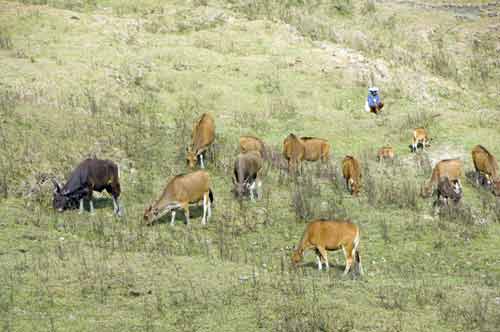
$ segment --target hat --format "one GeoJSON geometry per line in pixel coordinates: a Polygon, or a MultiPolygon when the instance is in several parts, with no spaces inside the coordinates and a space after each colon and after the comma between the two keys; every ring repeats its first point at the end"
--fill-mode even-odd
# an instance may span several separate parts
{"type": "Polygon", "coordinates": [[[371,87],[367,90],[370,92],[377,92],[380,90],[376,87],[371,87]]]}

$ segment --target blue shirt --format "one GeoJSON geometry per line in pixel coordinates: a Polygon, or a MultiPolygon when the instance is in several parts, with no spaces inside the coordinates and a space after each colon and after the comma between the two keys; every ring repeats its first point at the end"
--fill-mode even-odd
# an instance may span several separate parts
{"type": "Polygon", "coordinates": [[[367,98],[368,104],[371,107],[376,107],[380,102],[380,98],[378,94],[374,95],[370,93],[367,98]]]}

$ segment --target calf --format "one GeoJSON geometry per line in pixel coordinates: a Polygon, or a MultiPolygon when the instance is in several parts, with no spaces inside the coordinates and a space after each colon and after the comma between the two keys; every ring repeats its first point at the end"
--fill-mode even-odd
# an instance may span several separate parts
{"type": "Polygon", "coordinates": [[[459,179],[451,180],[447,177],[444,177],[439,180],[437,188],[437,199],[433,205],[438,205],[442,203],[447,206],[450,198],[454,203],[454,204],[458,204],[462,197],[463,193],[461,185],[459,179]]]}
{"type": "Polygon", "coordinates": [[[115,163],[109,160],[91,159],[86,159],[80,163],[77,167],[71,174],[66,184],[62,187],[57,181],[53,180],[55,188],[53,195],[53,208],[60,212],[75,205],[79,201],[80,213],[82,213],[84,208],[84,198],[90,201],[90,212],[94,214],[94,208],[92,198],[93,191],[101,192],[105,190],[113,196],[114,213],[120,216],[122,212],[119,201],[121,190],[119,180],[119,168],[115,163]]]}
{"type": "Polygon", "coordinates": [[[252,151],[239,155],[234,164],[234,169],[232,181],[235,187],[234,191],[237,197],[240,198],[246,193],[250,193],[251,200],[254,200],[254,190],[256,193],[259,199],[261,195],[260,193],[261,181],[256,178],[258,178],[258,174],[262,167],[262,159],[260,153],[257,151],[252,151]]]}
{"type": "Polygon", "coordinates": [[[305,147],[302,141],[294,134],[290,133],[285,139],[283,143],[283,157],[287,160],[288,164],[288,173],[295,173],[299,171],[301,167],[301,163],[304,159],[305,155],[305,147]]]}
{"type": "Polygon", "coordinates": [[[192,135],[192,141],[191,145],[187,149],[187,162],[190,169],[194,169],[198,161],[199,161],[201,168],[205,168],[204,159],[204,155],[205,153],[213,142],[215,138],[215,124],[213,119],[211,115],[205,112],[193,126],[192,135]]]}
{"type": "Polygon", "coordinates": [[[495,157],[484,147],[480,145],[478,145],[473,148],[472,153],[472,157],[476,173],[476,178],[478,183],[482,174],[486,180],[486,184],[490,187],[495,196],[500,196],[500,180],[498,163],[495,157]]]}
{"type": "Polygon", "coordinates": [[[346,182],[346,188],[350,191],[352,195],[356,195],[360,192],[362,174],[361,173],[361,167],[358,161],[354,157],[350,156],[346,156],[342,162],[342,168],[343,176],[346,182]]]}
{"type": "Polygon", "coordinates": [[[204,171],[200,170],[192,173],[178,175],[169,181],[163,192],[156,202],[145,209],[144,216],[145,223],[149,225],[169,212],[171,212],[171,226],[175,221],[176,208],[182,208],[184,211],[187,225],[190,220],[189,209],[189,204],[203,201],[203,211],[202,224],[206,224],[211,215],[211,203],[213,203],[213,195],[210,186],[210,181],[209,174],[204,171]]]}
{"type": "Polygon", "coordinates": [[[423,151],[425,147],[429,147],[431,139],[428,136],[428,134],[425,128],[415,128],[413,132],[412,142],[411,149],[412,147],[412,152],[416,152],[419,145],[422,147],[423,151]]]}
{"type": "Polygon", "coordinates": [[[325,220],[315,220],[308,223],[305,230],[302,238],[292,256],[292,262],[295,266],[302,260],[305,251],[310,249],[315,250],[317,258],[318,269],[321,270],[324,263],[328,270],[329,266],[327,255],[327,251],[334,251],[339,249],[343,250],[346,261],[344,275],[349,272],[355,259],[360,274],[363,274],[359,252],[360,234],[359,227],[347,220],[335,220],[331,221],[325,220]]]}
{"type": "Polygon", "coordinates": [[[388,160],[393,161],[395,156],[394,149],[390,146],[384,146],[379,149],[377,153],[377,161],[381,162],[384,160],[388,160]]]}
{"type": "Polygon", "coordinates": [[[239,141],[239,148],[241,153],[246,153],[252,151],[258,151],[263,159],[267,159],[267,149],[263,141],[260,139],[256,137],[252,136],[240,136],[239,141]]]}

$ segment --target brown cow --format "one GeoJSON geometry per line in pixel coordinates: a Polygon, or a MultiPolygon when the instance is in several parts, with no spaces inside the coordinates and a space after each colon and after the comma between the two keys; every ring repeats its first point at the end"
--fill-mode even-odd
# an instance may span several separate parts
{"type": "Polygon", "coordinates": [[[379,149],[377,153],[377,161],[381,162],[384,160],[388,160],[393,161],[395,156],[394,149],[390,146],[384,146],[379,149]]]}
{"type": "Polygon", "coordinates": [[[241,153],[246,153],[252,151],[258,151],[263,159],[267,159],[267,150],[265,145],[263,141],[260,139],[254,136],[244,135],[245,136],[240,136],[239,141],[239,148],[241,153]]]}
{"type": "Polygon", "coordinates": [[[185,214],[187,225],[189,222],[189,204],[203,201],[203,211],[202,224],[206,224],[211,215],[211,204],[213,201],[213,194],[210,188],[210,180],[209,175],[206,171],[200,170],[191,173],[178,175],[169,181],[158,200],[154,204],[150,205],[145,209],[144,216],[144,221],[149,224],[171,211],[171,226],[175,221],[175,209],[182,208],[185,214]]]}
{"type": "Polygon", "coordinates": [[[204,155],[205,153],[213,142],[215,138],[215,127],[214,120],[210,114],[204,113],[197,122],[193,125],[192,134],[192,141],[191,145],[187,149],[187,162],[190,168],[193,169],[199,160],[201,168],[205,168],[204,161],[204,155]]]}
{"type": "Polygon", "coordinates": [[[305,155],[305,147],[302,141],[294,134],[290,133],[285,139],[283,143],[283,157],[287,160],[288,164],[288,173],[294,173],[300,170],[301,163],[304,159],[305,155]]]}
{"type": "Polygon", "coordinates": [[[330,157],[330,145],[327,140],[321,138],[309,137],[301,137],[300,139],[304,145],[305,151],[304,160],[309,161],[315,161],[320,160],[324,162],[328,161],[330,157]]]}
{"type": "Polygon", "coordinates": [[[350,191],[352,195],[356,195],[360,192],[362,174],[361,173],[361,167],[358,161],[353,157],[348,155],[343,159],[342,164],[342,168],[343,176],[346,182],[346,188],[350,191]]]}
{"type": "Polygon", "coordinates": [[[500,196],[500,183],[499,170],[498,163],[496,159],[487,149],[480,145],[478,145],[473,148],[472,153],[472,157],[477,177],[478,180],[482,174],[486,179],[487,185],[491,186],[492,191],[495,196],[500,196]]]}
{"type": "Polygon", "coordinates": [[[359,272],[362,276],[363,272],[359,252],[360,234],[359,227],[348,220],[315,220],[308,223],[305,230],[302,238],[298,246],[292,256],[292,262],[295,266],[302,260],[305,250],[313,249],[316,253],[318,268],[321,271],[323,262],[328,270],[329,266],[327,255],[327,251],[334,251],[339,249],[343,250],[346,261],[346,266],[344,271],[344,275],[348,273],[353,263],[353,259],[357,263],[359,272]]]}
{"type": "Polygon", "coordinates": [[[416,152],[419,145],[423,146],[421,147],[423,151],[425,147],[429,147],[430,145],[430,141],[433,139],[430,139],[427,132],[425,128],[415,128],[413,132],[412,143],[411,148],[412,146],[412,152],[416,152]]]}
{"type": "Polygon", "coordinates": [[[460,177],[462,176],[463,164],[461,160],[457,159],[446,159],[442,160],[436,164],[432,172],[431,178],[427,184],[422,189],[422,196],[427,197],[431,196],[433,187],[435,185],[437,185],[440,179],[446,177],[451,181],[458,181],[460,186],[460,177]]]}
{"type": "Polygon", "coordinates": [[[240,154],[234,164],[233,183],[235,187],[234,192],[238,198],[240,198],[249,191],[251,200],[254,200],[254,190],[260,199],[261,194],[260,192],[261,182],[258,178],[259,171],[262,169],[262,159],[259,151],[252,151],[242,154],[240,154]]]}

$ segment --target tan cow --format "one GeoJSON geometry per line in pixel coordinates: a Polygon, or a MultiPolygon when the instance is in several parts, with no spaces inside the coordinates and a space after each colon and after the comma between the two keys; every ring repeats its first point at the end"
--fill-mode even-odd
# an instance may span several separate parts
{"type": "Polygon", "coordinates": [[[288,164],[288,173],[295,173],[300,170],[301,163],[304,159],[305,155],[305,147],[302,141],[295,135],[291,133],[285,139],[283,143],[283,157],[287,160],[288,164]]]}
{"type": "Polygon", "coordinates": [[[297,265],[303,258],[305,250],[313,250],[316,252],[318,268],[320,271],[324,263],[327,270],[329,266],[327,255],[327,251],[334,251],[339,249],[343,250],[346,261],[344,275],[347,274],[353,265],[355,259],[360,274],[363,274],[359,252],[360,234],[359,227],[347,220],[313,220],[307,224],[302,238],[298,246],[292,256],[292,264],[297,265]]]}
{"type": "Polygon", "coordinates": [[[304,145],[305,151],[304,160],[309,161],[315,161],[320,160],[324,162],[328,161],[330,157],[330,145],[327,140],[321,138],[309,137],[301,137],[300,139],[304,145]]]}
{"type": "Polygon", "coordinates": [[[385,147],[381,147],[377,152],[377,161],[381,162],[385,160],[388,160],[393,161],[395,156],[394,149],[390,146],[383,146],[385,147]]]}
{"type": "Polygon", "coordinates": [[[421,193],[423,197],[429,197],[432,195],[433,187],[438,184],[439,180],[446,177],[451,181],[457,181],[461,188],[460,179],[463,173],[463,162],[458,159],[446,159],[442,160],[436,164],[432,172],[431,178],[427,184],[422,188],[422,193],[421,193]]]}
{"type": "Polygon", "coordinates": [[[213,201],[213,194],[210,188],[210,180],[209,175],[206,171],[201,170],[190,173],[178,175],[169,181],[162,194],[154,204],[148,206],[144,213],[144,220],[146,224],[150,224],[164,215],[171,211],[171,226],[175,221],[175,209],[182,208],[185,214],[187,224],[189,224],[189,204],[203,201],[203,211],[202,224],[206,224],[211,215],[211,204],[213,201]]]}
{"type": "Polygon", "coordinates": [[[478,145],[473,148],[472,153],[472,157],[476,173],[477,173],[477,178],[478,180],[480,175],[484,175],[486,179],[488,185],[491,185],[491,189],[495,196],[500,196],[500,183],[499,170],[498,163],[496,159],[487,149],[480,145],[478,145]]]}
{"type": "Polygon", "coordinates": [[[260,189],[261,187],[261,182],[258,176],[262,166],[263,162],[259,151],[250,151],[250,152],[239,154],[238,158],[235,160],[232,180],[235,187],[234,192],[239,199],[245,194],[249,192],[251,200],[254,200],[254,191],[259,199],[261,195],[260,189]]]}
{"type": "Polygon", "coordinates": [[[215,125],[214,120],[210,114],[204,113],[197,122],[193,125],[192,134],[192,140],[191,144],[187,149],[187,163],[192,170],[194,168],[199,160],[201,168],[205,168],[204,161],[204,155],[205,153],[213,142],[215,138],[215,125]]]}
{"type": "Polygon", "coordinates": [[[419,144],[421,144],[422,148],[423,151],[425,147],[429,147],[430,145],[430,141],[433,139],[430,139],[427,132],[425,128],[417,128],[413,130],[412,145],[412,152],[416,152],[419,144]]]}
{"type": "Polygon", "coordinates": [[[241,153],[246,153],[252,151],[258,151],[263,159],[267,159],[267,150],[265,145],[263,141],[260,139],[254,136],[244,135],[245,136],[240,136],[239,141],[239,148],[241,153]]]}
{"type": "Polygon", "coordinates": [[[347,155],[342,162],[342,168],[343,176],[346,182],[346,188],[350,191],[352,195],[356,195],[360,192],[362,174],[361,173],[361,167],[359,162],[352,156],[347,155]]]}

